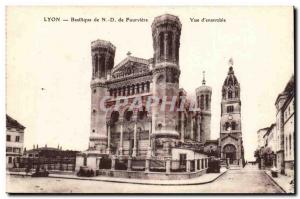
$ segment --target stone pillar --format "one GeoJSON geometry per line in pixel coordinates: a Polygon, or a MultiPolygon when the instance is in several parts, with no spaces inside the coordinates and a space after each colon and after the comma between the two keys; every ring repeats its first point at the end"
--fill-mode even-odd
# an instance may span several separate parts
{"type": "Polygon", "coordinates": [[[145,172],[149,172],[150,170],[150,159],[147,158],[145,162],[145,172]]]}
{"type": "Polygon", "coordinates": [[[127,165],[127,171],[131,171],[132,163],[132,159],[129,155],[127,165]]]}
{"type": "Polygon", "coordinates": [[[184,112],[181,112],[181,142],[184,142],[184,112]]]}
{"type": "Polygon", "coordinates": [[[195,161],[195,172],[198,171],[198,160],[197,159],[193,160],[195,161]]]}
{"type": "Polygon", "coordinates": [[[191,161],[189,160],[187,160],[186,165],[186,172],[190,172],[191,168],[191,161]]]}
{"type": "Polygon", "coordinates": [[[166,173],[169,174],[171,173],[171,157],[168,157],[165,159],[166,163],[166,173]]]}
{"type": "Polygon", "coordinates": [[[120,119],[121,124],[120,129],[120,142],[119,155],[123,155],[123,119],[120,119]]]}
{"type": "Polygon", "coordinates": [[[111,170],[115,170],[116,157],[114,156],[112,156],[111,162],[112,160],[111,165],[111,170]]]}
{"type": "Polygon", "coordinates": [[[110,154],[111,150],[110,151],[111,139],[111,135],[110,124],[108,121],[107,128],[107,140],[108,138],[107,147],[107,154],[110,154]]]}
{"type": "Polygon", "coordinates": [[[134,126],[134,143],[132,156],[135,157],[137,156],[137,124],[135,121],[134,126]]]}

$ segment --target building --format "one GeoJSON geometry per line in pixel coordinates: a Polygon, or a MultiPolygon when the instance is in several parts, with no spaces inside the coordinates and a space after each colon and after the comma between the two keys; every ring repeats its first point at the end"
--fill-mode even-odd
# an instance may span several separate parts
{"type": "Polygon", "coordinates": [[[232,68],[233,62],[230,58],[229,63],[230,67],[229,68],[228,74],[223,84],[222,91],[221,111],[220,132],[220,141],[221,159],[229,161],[229,164],[237,165],[241,166],[244,159],[244,153],[242,136],[241,115],[240,85],[235,75],[234,76],[233,66],[232,68]]]}
{"type": "Polygon", "coordinates": [[[294,142],[294,129],[295,125],[294,120],[294,93],[295,95],[294,86],[294,74],[287,84],[284,90],[278,96],[275,102],[276,110],[276,122],[269,127],[262,129],[258,130],[258,144],[260,147],[263,141],[265,145],[263,145],[265,153],[275,153],[275,163],[273,163],[280,171],[282,173],[290,176],[294,176],[294,151],[295,147],[294,142]],[[263,136],[263,139],[260,137],[263,136]]]}
{"type": "Polygon", "coordinates": [[[268,130],[270,128],[268,127],[264,127],[266,128],[259,129],[257,132],[257,137],[258,149],[259,149],[265,146],[265,143],[264,136],[268,130]]]}
{"type": "Polygon", "coordinates": [[[263,137],[264,142],[264,146],[265,148],[269,147],[272,152],[276,152],[277,150],[277,145],[276,128],[276,124],[274,123],[269,127],[268,128],[268,129],[263,137]]]}
{"type": "MultiPolygon", "coordinates": [[[[108,156],[112,161],[121,162],[135,160],[139,159],[145,161],[164,161],[169,159],[183,163],[190,161],[189,157],[206,157],[199,153],[196,146],[203,145],[206,140],[210,139],[211,97],[211,89],[204,80],[202,86],[196,89],[196,99],[187,99],[185,90],[179,87],[179,81],[181,69],[179,63],[179,51],[180,47],[181,23],[177,16],[166,14],[155,18],[151,26],[154,52],[153,58],[147,59],[135,57],[128,53],[126,58],[115,66],[114,61],[116,47],[108,41],[98,40],[92,42],[91,47],[92,62],[93,68],[91,84],[91,129],[89,141],[89,149],[77,157],[78,166],[86,165],[98,170],[101,158],[108,156]],[[195,100],[197,105],[193,106],[195,100]],[[191,107],[196,109],[191,111],[191,107]]],[[[139,165],[148,169],[155,166],[155,164],[150,165],[146,162],[139,165]]],[[[129,167],[135,167],[133,162],[129,167]]]]}
{"type": "Polygon", "coordinates": [[[294,84],[294,74],[287,84],[283,92],[279,94],[275,102],[276,110],[277,110],[276,115],[276,124],[278,144],[278,149],[276,154],[277,158],[277,165],[281,171],[281,173],[286,174],[291,176],[294,175],[294,151],[295,147],[294,142],[294,125],[295,127],[294,118],[294,112],[295,108],[294,103],[295,88],[294,84]]]}
{"type": "Polygon", "coordinates": [[[25,127],[16,120],[7,115],[6,116],[6,167],[9,168],[16,167],[16,162],[21,155],[22,155],[24,142],[24,133],[25,127]]]}

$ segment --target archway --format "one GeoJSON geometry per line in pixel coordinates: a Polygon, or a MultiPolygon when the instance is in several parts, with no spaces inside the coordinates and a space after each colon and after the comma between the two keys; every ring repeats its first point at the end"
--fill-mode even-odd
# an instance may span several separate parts
{"type": "Polygon", "coordinates": [[[224,146],[223,149],[223,156],[225,159],[229,159],[229,163],[232,164],[233,164],[234,160],[236,160],[236,147],[232,144],[228,144],[224,146]]]}

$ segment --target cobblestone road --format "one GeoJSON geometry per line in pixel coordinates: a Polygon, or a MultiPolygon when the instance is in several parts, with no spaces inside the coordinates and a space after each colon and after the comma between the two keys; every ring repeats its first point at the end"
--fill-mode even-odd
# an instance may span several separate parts
{"type": "Polygon", "coordinates": [[[106,193],[110,192],[121,193],[281,193],[281,191],[268,177],[264,172],[256,169],[256,167],[247,166],[241,170],[230,170],[224,175],[212,183],[200,185],[169,186],[128,184],[120,183],[92,181],[68,179],[48,178],[35,178],[16,176],[7,176],[7,192],[12,192],[51,193],[49,192],[64,193],[106,193]]]}

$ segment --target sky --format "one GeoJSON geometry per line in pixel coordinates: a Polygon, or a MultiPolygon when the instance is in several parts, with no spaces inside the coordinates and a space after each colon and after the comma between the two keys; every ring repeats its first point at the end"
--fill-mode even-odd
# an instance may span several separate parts
{"type": "Polygon", "coordinates": [[[180,52],[180,67],[181,71],[180,84],[191,96],[195,96],[195,89],[201,85],[202,77],[202,71],[206,71],[206,84],[212,87],[212,105],[211,138],[215,139],[219,137],[221,91],[222,85],[228,71],[228,61],[231,57],[234,63],[233,68],[241,87],[242,117],[242,131],[246,160],[253,159],[253,153],[257,145],[257,130],[271,125],[275,120],[276,109],[274,104],[277,96],[283,89],[294,72],[293,59],[293,7],[125,7],[9,7],[7,11],[6,76],[6,109],[8,114],[26,127],[25,134],[25,147],[30,148],[35,144],[55,147],[59,144],[65,149],[86,150],[88,146],[88,140],[90,129],[90,106],[91,98],[90,83],[92,70],[91,57],[91,42],[97,39],[107,40],[116,46],[115,65],[125,58],[128,51],[134,56],[148,59],[153,56],[151,24],[155,16],[167,13],[177,15],[180,19],[182,26],[180,52]],[[80,22],[46,22],[43,17],[77,18],[81,17],[95,19],[104,17],[127,18],[145,18],[148,22],[139,22],[107,23],[95,22],[88,23],[80,22]],[[223,18],[227,22],[201,22],[202,18],[223,18]],[[189,18],[199,18],[200,22],[191,22],[189,18]]]}

